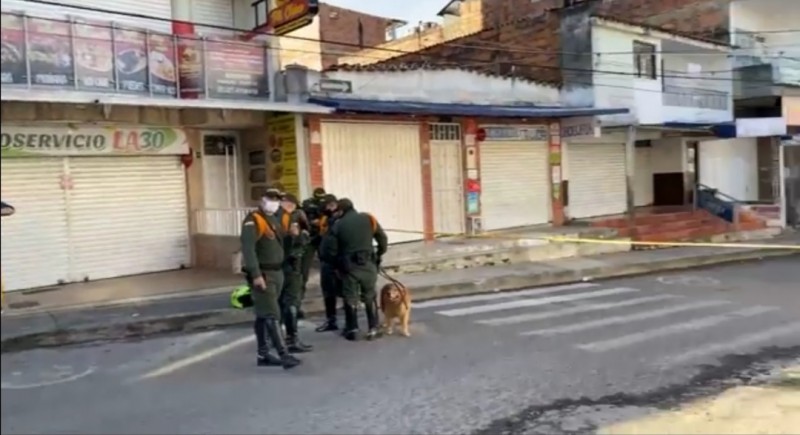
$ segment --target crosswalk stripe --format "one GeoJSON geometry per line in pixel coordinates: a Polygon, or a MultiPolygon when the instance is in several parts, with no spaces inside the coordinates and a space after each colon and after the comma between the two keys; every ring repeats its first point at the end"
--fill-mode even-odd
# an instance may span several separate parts
{"type": "Polygon", "coordinates": [[[420,302],[414,304],[414,309],[425,308],[430,308],[474,302],[478,302],[499,299],[510,298],[543,294],[550,294],[558,292],[596,287],[599,285],[588,283],[577,283],[574,284],[537,288],[519,291],[466,296],[420,302]]]}
{"type": "Polygon", "coordinates": [[[674,306],[662,309],[636,313],[631,315],[619,316],[615,316],[592,321],[567,325],[566,326],[523,332],[519,335],[526,336],[538,335],[545,336],[575,332],[605,326],[655,318],[662,317],[678,312],[731,304],[727,301],[710,300],[674,306]]]}
{"type": "Polygon", "coordinates": [[[569,295],[530,299],[523,299],[501,303],[486,305],[482,305],[448,310],[436,312],[438,314],[450,317],[469,315],[488,312],[506,310],[517,308],[538,306],[561,302],[565,302],[627,293],[638,292],[638,289],[623,287],[619,287],[610,289],[585,293],[578,293],[569,295]]]}
{"type": "Polygon", "coordinates": [[[709,343],[681,354],[670,356],[661,361],[660,365],[666,367],[675,365],[706,356],[731,352],[740,351],[748,346],[774,339],[781,336],[793,334],[796,337],[800,337],[800,322],[792,323],[741,336],[733,340],[726,342],[709,343]]]}
{"type": "Polygon", "coordinates": [[[535,321],[557,317],[561,317],[576,314],[597,311],[609,310],[619,308],[635,306],[651,302],[661,301],[679,298],[680,296],[667,294],[637,298],[618,302],[591,304],[551,311],[532,313],[526,313],[518,315],[494,318],[477,321],[476,323],[494,326],[514,324],[535,321]]]}
{"type": "Polygon", "coordinates": [[[647,341],[652,339],[715,326],[735,319],[755,316],[777,310],[777,307],[756,306],[741,310],[718,315],[709,316],[683,323],[648,330],[626,335],[612,339],[576,345],[580,349],[592,352],[602,352],[617,349],[647,341]]]}

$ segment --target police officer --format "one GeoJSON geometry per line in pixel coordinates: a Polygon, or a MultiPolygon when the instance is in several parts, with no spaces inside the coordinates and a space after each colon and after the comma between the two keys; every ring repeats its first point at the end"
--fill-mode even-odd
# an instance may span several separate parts
{"type": "Polygon", "coordinates": [[[300,307],[303,281],[302,268],[302,258],[310,243],[309,224],[303,211],[299,209],[299,201],[292,193],[286,193],[282,196],[281,207],[283,211],[282,220],[282,225],[288,233],[284,240],[285,259],[283,268],[284,274],[284,283],[279,300],[282,311],[283,322],[286,330],[286,340],[289,353],[302,353],[311,351],[312,347],[299,340],[298,333],[298,314],[300,307]]]}
{"type": "MultiPolygon", "coordinates": [[[[313,260],[318,249],[320,240],[319,227],[319,220],[323,217],[324,199],[326,196],[326,192],[323,187],[318,187],[313,190],[312,197],[306,199],[302,202],[301,207],[311,225],[310,235],[311,237],[311,243],[304,253],[302,260],[302,282],[301,301],[303,300],[307,289],[307,285],[313,260]]],[[[305,317],[301,309],[298,314],[300,319],[305,317]]]]}
{"type": "Polygon", "coordinates": [[[375,218],[370,214],[357,212],[349,199],[344,198],[339,200],[337,205],[341,215],[331,230],[331,239],[325,243],[325,258],[337,258],[337,268],[342,279],[343,296],[345,301],[345,330],[343,335],[347,340],[354,341],[358,339],[358,328],[357,309],[359,302],[364,302],[368,326],[367,340],[377,338],[379,320],[376,293],[376,287],[380,262],[388,247],[387,236],[375,218]],[[377,253],[373,248],[373,238],[377,243],[377,253]]]}
{"type": "Polygon", "coordinates": [[[282,268],[285,259],[283,241],[285,235],[281,229],[277,214],[280,208],[280,195],[274,190],[268,190],[261,199],[259,209],[249,214],[243,221],[241,235],[241,244],[244,267],[248,283],[251,288],[255,315],[254,330],[257,343],[257,365],[262,366],[281,366],[286,370],[301,364],[301,361],[290,354],[284,340],[281,328],[279,324],[280,313],[278,297],[283,286],[284,276],[282,268]],[[269,352],[267,337],[278,354],[277,358],[269,352]]]}
{"type": "Polygon", "coordinates": [[[324,300],[326,321],[315,330],[319,332],[335,331],[339,329],[338,326],[336,309],[337,303],[337,298],[342,297],[342,285],[336,268],[337,260],[335,257],[331,258],[326,256],[326,244],[330,239],[332,234],[330,229],[335,223],[338,217],[337,206],[337,200],[335,196],[328,194],[323,198],[322,203],[323,204],[322,213],[317,225],[320,238],[319,245],[320,269],[320,283],[324,300]]]}

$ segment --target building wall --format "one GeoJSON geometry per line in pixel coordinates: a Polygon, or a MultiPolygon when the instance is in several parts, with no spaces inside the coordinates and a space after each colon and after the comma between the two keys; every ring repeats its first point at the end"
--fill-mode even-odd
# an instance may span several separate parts
{"type": "Polygon", "coordinates": [[[519,77],[539,81],[561,83],[560,58],[558,51],[560,44],[559,30],[560,24],[556,14],[549,13],[460,38],[451,44],[445,43],[429,47],[414,53],[402,54],[381,62],[382,66],[400,66],[417,63],[453,68],[467,66],[471,69],[493,74],[519,77]],[[503,50],[487,49],[487,47],[502,46],[503,50]]]}
{"type": "Polygon", "coordinates": [[[730,121],[733,116],[731,99],[732,89],[727,53],[707,50],[707,48],[661,39],[650,34],[638,34],[603,25],[594,25],[592,31],[592,51],[596,53],[607,53],[595,56],[592,88],[567,88],[564,97],[566,103],[572,105],[595,105],[599,107],[626,107],[631,109],[631,114],[606,116],[601,118],[605,124],[625,124],[634,119],[640,124],[660,124],[666,122],[678,122],[693,123],[730,121]],[[664,50],[670,53],[656,55],[656,79],[635,76],[635,59],[632,53],[634,40],[654,45],[657,52],[664,50]],[[682,93],[691,96],[707,90],[716,91],[721,94],[725,105],[715,108],[677,106],[668,97],[682,93]],[[680,91],[666,90],[664,85],[684,87],[680,91]],[[701,55],[675,53],[677,46],[681,51],[690,53],[705,52],[701,55]],[[675,78],[669,76],[693,75],[697,78],[675,78]],[[688,71],[699,68],[699,72],[688,71]],[[662,76],[662,58],[664,71],[662,76]]]}
{"type": "Polygon", "coordinates": [[[758,201],[758,167],[757,138],[738,138],[725,140],[703,141],[699,143],[699,183],[718,189],[723,193],[742,201],[758,201]]]}
{"type": "Polygon", "coordinates": [[[767,62],[779,57],[788,57],[800,55],[800,45],[796,44],[797,34],[792,32],[779,32],[783,30],[795,28],[800,19],[800,3],[777,0],[762,0],[737,1],[731,4],[731,42],[742,48],[736,51],[737,55],[736,60],[737,66],[741,66],[767,62]],[[759,34],[752,32],[765,32],[759,34]]]}
{"type": "Polygon", "coordinates": [[[324,41],[321,45],[322,58],[321,63],[323,69],[338,63],[341,56],[359,51],[365,47],[373,47],[386,42],[386,31],[391,22],[390,18],[374,16],[351,10],[320,3],[318,16],[320,32],[319,38],[324,41]],[[336,42],[349,44],[345,45],[336,44],[336,42]],[[359,32],[359,22],[362,26],[359,32]]]}
{"type": "Polygon", "coordinates": [[[279,49],[278,57],[280,61],[280,68],[284,68],[288,65],[296,64],[301,65],[313,70],[321,70],[323,66],[322,59],[322,49],[320,25],[320,17],[318,16],[307,26],[289,33],[286,37],[280,37],[276,38],[279,49]]]}
{"type": "Polygon", "coordinates": [[[651,168],[653,174],[667,174],[681,172],[685,172],[685,151],[683,138],[666,138],[668,139],[653,140],[651,150],[651,168]]]}
{"type": "MultiPolygon", "coordinates": [[[[358,98],[391,101],[420,101],[445,103],[494,104],[509,104],[520,103],[550,105],[558,105],[560,100],[559,90],[554,86],[502,77],[487,76],[469,71],[453,70],[434,70],[418,69],[406,71],[330,71],[325,73],[325,78],[349,81],[358,92],[358,98]]],[[[326,96],[340,96],[333,93],[326,96]]],[[[345,99],[349,95],[339,95],[345,99]]]]}

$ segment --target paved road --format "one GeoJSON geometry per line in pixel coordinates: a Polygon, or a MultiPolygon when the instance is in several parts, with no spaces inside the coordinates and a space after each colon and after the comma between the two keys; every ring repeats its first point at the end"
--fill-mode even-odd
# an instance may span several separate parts
{"type": "Polygon", "coordinates": [[[316,347],[303,366],[290,372],[254,366],[254,350],[249,330],[235,329],[130,342],[3,354],[2,361],[2,433],[303,433],[356,434],[441,433],[578,433],[717,391],[730,381],[743,382],[778,363],[800,360],[800,268],[796,257],[673,274],[423,302],[415,306],[411,338],[389,337],[373,343],[347,343],[332,334],[316,334],[305,324],[306,336],[316,347]]]}

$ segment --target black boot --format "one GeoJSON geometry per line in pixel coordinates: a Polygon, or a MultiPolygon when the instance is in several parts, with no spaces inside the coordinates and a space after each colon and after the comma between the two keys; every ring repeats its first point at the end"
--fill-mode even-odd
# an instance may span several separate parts
{"type": "Polygon", "coordinates": [[[254,325],[254,331],[256,336],[257,348],[257,366],[281,366],[281,360],[269,352],[269,348],[267,343],[266,318],[256,318],[254,325]]]}
{"type": "Polygon", "coordinates": [[[357,309],[355,306],[345,303],[344,312],[345,310],[345,328],[342,335],[349,341],[357,341],[359,337],[359,330],[357,313],[357,309]]]}
{"type": "Polygon", "coordinates": [[[337,301],[335,297],[324,297],[326,320],[323,324],[316,328],[316,332],[322,332],[335,331],[339,329],[338,326],[336,311],[336,305],[337,301]]]}
{"type": "Polygon", "coordinates": [[[312,346],[304,344],[298,337],[298,324],[297,307],[288,307],[284,315],[284,323],[286,330],[286,342],[289,353],[303,353],[310,352],[313,348],[312,346]]]}
{"type": "Polygon", "coordinates": [[[290,354],[289,353],[283,337],[280,325],[278,323],[277,319],[273,318],[266,319],[266,328],[272,344],[276,349],[280,358],[281,366],[285,369],[290,369],[299,365],[303,362],[290,354]]]}
{"type": "Polygon", "coordinates": [[[379,317],[377,303],[375,299],[365,302],[365,309],[367,320],[368,326],[367,339],[372,340],[380,337],[379,330],[379,317]]]}

